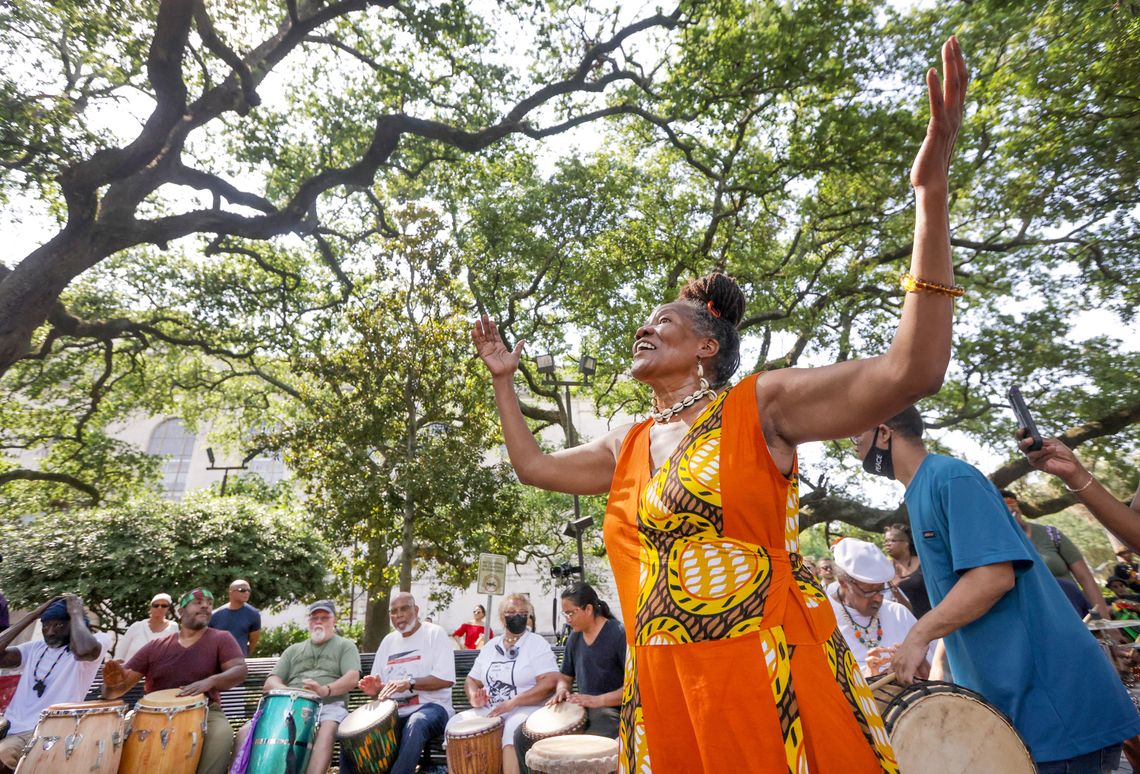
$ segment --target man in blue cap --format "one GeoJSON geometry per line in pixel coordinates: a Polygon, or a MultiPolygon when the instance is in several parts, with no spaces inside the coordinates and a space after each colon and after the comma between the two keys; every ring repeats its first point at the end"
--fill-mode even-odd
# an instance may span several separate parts
{"type": "Polygon", "coordinates": [[[105,633],[95,634],[91,632],[80,599],[72,593],[51,600],[38,607],[0,635],[0,668],[24,667],[15,694],[4,715],[9,725],[8,734],[0,743],[0,770],[16,768],[25,746],[32,737],[41,711],[53,704],[81,702],[86,695],[111,644],[111,636],[105,633]],[[44,640],[34,640],[10,647],[20,634],[37,620],[41,621],[44,640]]]}

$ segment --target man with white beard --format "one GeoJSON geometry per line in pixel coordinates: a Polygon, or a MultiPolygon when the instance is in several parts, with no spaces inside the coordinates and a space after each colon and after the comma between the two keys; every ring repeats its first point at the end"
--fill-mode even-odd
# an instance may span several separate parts
{"type": "Polygon", "coordinates": [[[415,771],[423,750],[430,739],[443,734],[447,722],[453,713],[451,688],[456,678],[452,644],[447,632],[436,624],[420,621],[420,612],[413,595],[407,592],[395,592],[390,599],[390,619],[394,630],[385,637],[377,652],[371,674],[362,680],[359,686],[365,694],[383,699],[392,699],[398,703],[398,756],[388,774],[411,774],[415,771]]]}
{"type": "MultiPolygon", "coordinates": [[[[310,639],[289,646],[282,654],[264,684],[263,690],[302,689],[318,695],[322,702],[318,718],[318,729],[307,769],[308,774],[324,774],[330,766],[337,728],[348,713],[347,702],[348,694],[360,679],[361,663],[356,644],[336,634],[336,609],[332,600],[321,600],[310,604],[308,622],[310,639]]],[[[235,749],[240,751],[250,731],[250,723],[246,723],[238,733],[235,749]]]]}

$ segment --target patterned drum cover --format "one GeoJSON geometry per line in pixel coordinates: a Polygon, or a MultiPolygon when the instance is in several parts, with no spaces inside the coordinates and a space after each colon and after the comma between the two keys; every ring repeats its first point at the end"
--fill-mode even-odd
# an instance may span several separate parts
{"type": "Polygon", "coordinates": [[[386,774],[394,762],[397,755],[397,738],[396,734],[397,704],[390,700],[373,700],[353,711],[339,724],[337,735],[342,749],[352,762],[357,774],[386,774]]]}

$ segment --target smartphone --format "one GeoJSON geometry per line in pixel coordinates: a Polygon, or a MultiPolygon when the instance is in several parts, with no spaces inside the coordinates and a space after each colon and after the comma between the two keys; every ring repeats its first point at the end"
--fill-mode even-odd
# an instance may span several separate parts
{"type": "Polygon", "coordinates": [[[1042,449],[1042,438],[1018,387],[1013,385],[1009,390],[1008,397],[1019,427],[1026,432],[1026,437],[1032,438],[1032,444],[1024,450],[1029,451],[1036,451],[1042,449]]]}

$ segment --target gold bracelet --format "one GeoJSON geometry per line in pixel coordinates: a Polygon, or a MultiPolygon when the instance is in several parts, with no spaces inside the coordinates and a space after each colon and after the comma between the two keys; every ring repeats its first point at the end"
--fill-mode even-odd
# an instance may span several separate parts
{"type": "Polygon", "coordinates": [[[1084,485],[1079,488],[1074,489],[1069,487],[1062,480],[1062,483],[1066,490],[1072,493],[1078,493],[1088,488],[1093,482],[1094,477],[1090,472],[1089,479],[1084,485]]]}
{"type": "Polygon", "coordinates": [[[964,295],[965,289],[959,286],[949,286],[934,282],[924,280],[917,278],[912,273],[905,273],[900,278],[900,285],[908,293],[918,292],[922,291],[951,296],[956,298],[964,295]]]}

